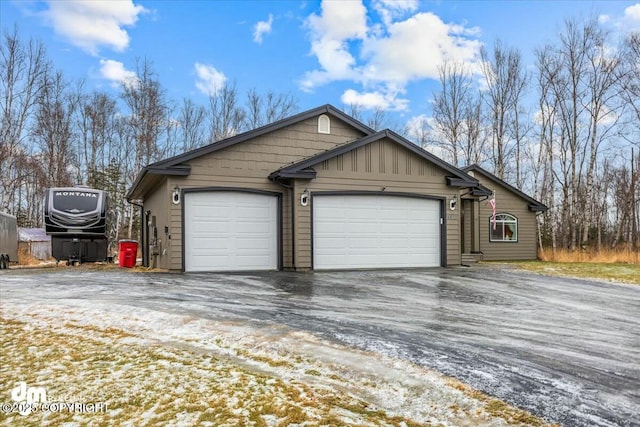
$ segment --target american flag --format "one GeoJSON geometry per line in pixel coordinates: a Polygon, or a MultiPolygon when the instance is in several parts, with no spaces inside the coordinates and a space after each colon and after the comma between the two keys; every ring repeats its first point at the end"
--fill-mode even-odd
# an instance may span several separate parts
{"type": "Polygon", "coordinates": [[[495,196],[491,196],[493,197],[489,200],[489,204],[492,210],[492,216],[493,230],[496,230],[496,205],[495,196]]]}

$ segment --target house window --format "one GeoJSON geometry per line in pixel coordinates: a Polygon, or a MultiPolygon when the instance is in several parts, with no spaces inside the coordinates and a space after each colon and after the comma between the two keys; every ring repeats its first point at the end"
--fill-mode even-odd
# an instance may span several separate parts
{"type": "Polygon", "coordinates": [[[328,116],[323,114],[318,117],[318,133],[329,134],[330,132],[330,120],[328,116]]]}
{"type": "Polygon", "coordinates": [[[496,213],[495,226],[494,228],[494,223],[492,215],[489,218],[489,236],[491,242],[517,242],[517,219],[515,216],[505,213],[496,213]]]}

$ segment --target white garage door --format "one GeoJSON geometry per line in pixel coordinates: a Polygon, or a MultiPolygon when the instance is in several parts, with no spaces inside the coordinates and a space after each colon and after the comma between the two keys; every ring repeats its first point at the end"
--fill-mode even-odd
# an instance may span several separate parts
{"type": "Polygon", "coordinates": [[[314,269],[386,268],[421,267],[440,266],[440,202],[428,199],[388,196],[346,195],[344,196],[318,196],[313,199],[313,251],[314,269]]]}
{"type": "Polygon", "coordinates": [[[252,270],[277,270],[278,253],[277,234],[277,197],[252,193],[216,191],[215,192],[187,193],[184,200],[185,240],[185,271],[229,271],[252,270]]]}

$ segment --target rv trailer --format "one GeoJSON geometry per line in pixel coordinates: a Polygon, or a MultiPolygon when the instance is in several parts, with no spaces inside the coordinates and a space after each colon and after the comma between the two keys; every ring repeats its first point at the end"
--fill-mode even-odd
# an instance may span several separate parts
{"type": "Polygon", "coordinates": [[[17,223],[16,217],[5,213],[0,212],[0,269],[8,269],[10,262],[18,262],[18,246],[17,223]]]}
{"type": "Polygon", "coordinates": [[[47,188],[45,195],[44,214],[46,234],[51,235],[52,255],[58,262],[65,260],[68,266],[78,263],[107,261],[108,251],[107,226],[108,198],[106,191],[82,187],[47,188]]]}

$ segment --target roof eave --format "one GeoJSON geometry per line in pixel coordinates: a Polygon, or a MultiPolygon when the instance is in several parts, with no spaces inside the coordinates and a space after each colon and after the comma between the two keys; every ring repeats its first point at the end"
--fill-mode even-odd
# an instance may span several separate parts
{"type": "Polygon", "coordinates": [[[156,166],[155,164],[146,167],[141,171],[136,180],[125,196],[127,201],[144,199],[144,189],[140,193],[142,194],[137,194],[140,189],[145,187],[146,183],[153,178],[164,176],[189,176],[192,168],[188,165],[181,165],[170,167],[166,167],[156,166]]]}
{"type": "Polygon", "coordinates": [[[528,207],[529,211],[539,213],[543,213],[547,211],[548,209],[548,207],[544,205],[540,204],[529,204],[528,207]]]}
{"type": "Polygon", "coordinates": [[[299,171],[291,171],[281,170],[273,172],[269,177],[270,180],[287,179],[315,179],[318,173],[313,169],[306,169],[299,171]]]}
{"type": "Polygon", "coordinates": [[[477,181],[473,181],[457,177],[447,176],[446,179],[447,185],[453,187],[474,188],[478,187],[479,183],[477,181]]]}
{"type": "Polygon", "coordinates": [[[519,190],[503,180],[489,172],[484,169],[477,164],[473,164],[462,168],[464,172],[474,171],[478,172],[494,183],[503,187],[522,198],[529,203],[528,207],[530,211],[535,212],[545,212],[549,208],[525,193],[519,190]]]}
{"type": "Polygon", "coordinates": [[[492,195],[493,193],[492,191],[485,188],[481,185],[477,186],[479,187],[473,188],[470,193],[474,196],[483,197],[488,197],[492,195]]]}

